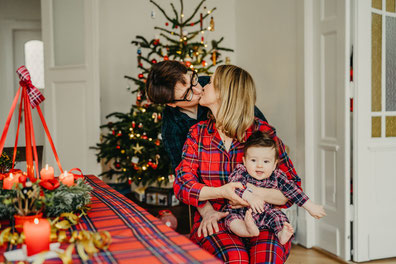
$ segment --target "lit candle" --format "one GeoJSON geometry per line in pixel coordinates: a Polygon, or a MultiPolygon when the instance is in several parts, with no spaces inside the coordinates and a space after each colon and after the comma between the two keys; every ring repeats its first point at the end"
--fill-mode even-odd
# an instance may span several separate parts
{"type": "Polygon", "coordinates": [[[64,185],[71,186],[74,184],[74,178],[73,174],[69,174],[67,171],[63,171],[65,172],[63,173],[59,176],[59,179],[64,185]]]}
{"type": "Polygon", "coordinates": [[[50,242],[50,233],[51,229],[49,221],[46,219],[41,219],[35,218],[33,222],[25,222],[23,226],[24,236],[25,234],[25,240],[27,251],[27,255],[30,256],[39,253],[43,251],[49,250],[50,242]]]}
{"type": "Polygon", "coordinates": [[[15,177],[11,172],[9,176],[9,177],[4,178],[3,183],[3,189],[8,189],[8,190],[12,189],[12,188],[15,182],[15,184],[17,184],[19,179],[19,175],[15,175],[15,177]]]}
{"type": "Polygon", "coordinates": [[[46,165],[47,166],[40,171],[41,180],[49,180],[54,179],[54,168],[50,166],[49,167],[47,163],[46,165]]]}

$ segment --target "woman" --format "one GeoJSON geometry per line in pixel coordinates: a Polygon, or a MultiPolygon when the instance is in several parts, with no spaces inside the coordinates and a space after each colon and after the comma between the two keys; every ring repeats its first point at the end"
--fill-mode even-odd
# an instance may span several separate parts
{"type": "MultiPolygon", "coordinates": [[[[256,130],[265,131],[279,143],[279,167],[286,175],[300,186],[300,180],[295,171],[292,163],[285,152],[284,145],[276,135],[275,130],[265,122],[254,117],[254,109],[256,94],[254,83],[250,75],[241,68],[231,65],[222,65],[217,68],[209,83],[205,86],[200,100],[200,104],[209,108],[212,116],[209,120],[203,121],[195,125],[191,128],[183,149],[182,160],[176,170],[177,175],[174,185],[174,190],[177,197],[183,202],[200,208],[201,214],[196,213],[194,217],[194,223],[191,234],[191,239],[202,247],[227,263],[285,263],[290,250],[290,242],[282,246],[273,233],[267,230],[261,231],[258,237],[243,239],[226,231],[222,219],[216,226],[214,233],[208,236],[199,237],[198,230],[202,230],[201,215],[204,208],[212,210],[221,211],[229,202],[235,205],[245,206],[249,205],[235,193],[235,188],[244,188],[240,183],[227,183],[227,177],[242,160],[244,142],[256,130]]],[[[261,190],[257,187],[249,186],[255,192],[259,192],[263,201],[278,205],[284,204],[287,200],[279,190],[261,190]]]]}

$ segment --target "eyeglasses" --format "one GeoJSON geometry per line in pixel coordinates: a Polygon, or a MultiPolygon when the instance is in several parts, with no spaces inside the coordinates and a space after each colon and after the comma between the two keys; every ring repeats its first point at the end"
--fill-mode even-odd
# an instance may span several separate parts
{"type": "Polygon", "coordinates": [[[193,91],[193,87],[195,87],[198,83],[198,76],[197,72],[193,71],[192,72],[190,83],[190,87],[187,90],[182,99],[177,99],[173,100],[174,102],[191,101],[193,97],[194,92],[193,91]]]}

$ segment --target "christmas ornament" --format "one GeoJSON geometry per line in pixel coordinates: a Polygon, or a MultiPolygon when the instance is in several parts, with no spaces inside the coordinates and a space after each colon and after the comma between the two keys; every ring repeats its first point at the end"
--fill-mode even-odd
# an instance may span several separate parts
{"type": "Polygon", "coordinates": [[[169,60],[169,58],[166,54],[163,58],[165,61],[169,60]]]}
{"type": "Polygon", "coordinates": [[[194,26],[196,24],[192,23],[191,22],[190,26],[194,26]]]}
{"type": "Polygon", "coordinates": [[[152,10],[151,13],[151,18],[154,19],[156,18],[156,14],[154,10],[152,10]]]}
{"type": "Polygon", "coordinates": [[[162,140],[162,134],[160,132],[157,136],[158,139],[161,140],[162,140]]]}
{"type": "Polygon", "coordinates": [[[131,160],[132,163],[137,164],[139,161],[139,157],[135,156],[133,156],[131,160]]]}
{"type": "Polygon", "coordinates": [[[148,138],[146,134],[146,132],[144,132],[141,138],[146,140],[148,138]]]}
{"type": "Polygon", "coordinates": [[[157,62],[156,58],[155,60],[154,58],[151,62],[154,64],[158,63],[157,62]]]}
{"type": "Polygon", "coordinates": [[[142,128],[143,126],[143,124],[141,123],[139,123],[138,128],[142,128]]]}
{"type": "Polygon", "coordinates": [[[154,123],[158,123],[158,113],[153,113],[152,116],[153,120],[154,118],[154,123]]]}
{"type": "Polygon", "coordinates": [[[228,65],[230,64],[230,57],[226,57],[225,60],[225,64],[228,65]]]}
{"type": "Polygon", "coordinates": [[[175,175],[173,174],[169,175],[168,174],[168,179],[170,183],[173,183],[175,180],[175,175]]]}
{"type": "Polygon", "coordinates": [[[116,149],[120,149],[121,147],[118,145],[117,144],[116,149]]]}
{"type": "Polygon", "coordinates": [[[202,60],[202,66],[205,67],[207,66],[207,64],[205,60],[202,60]]]}
{"type": "Polygon", "coordinates": [[[213,65],[216,65],[216,61],[217,57],[216,51],[213,51],[211,58],[212,60],[213,65]]]}
{"type": "Polygon", "coordinates": [[[142,154],[142,151],[144,147],[139,145],[139,143],[135,143],[137,144],[133,147],[131,148],[134,150],[134,154],[138,154],[136,153],[142,154]]]}
{"type": "Polygon", "coordinates": [[[121,154],[125,154],[125,150],[121,150],[121,154]]]}
{"type": "Polygon", "coordinates": [[[164,24],[167,26],[170,24],[167,22],[164,24]]]}
{"type": "Polygon", "coordinates": [[[132,128],[135,128],[136,124],[135,121],[133,121],[131,122],[132,128]]]}
{"type": "Polygon", "coordinates": [[[173,229],[176,230],[177,226],[177,218],[172,214],[170,210],[163,210],[159,211],[159,218],[164,224],[173,229]]]}
{"type": "Polygon", "coordinates": [[[144,76],[141,72],[138,76],[139,79],[143,79],[144,77],[144,76]]]}
{"type": "Polygon", "coordinates": [[[200,31],[204,30],[203,29],[203,15],[204,14],[200,13],[200,31]]]}
{"type": "Polygon", "coordinates": [[[215,18],[211,17],[210,24],[210,29],[209,30],[213,32],[215,30],[215,26],[214,19],[215,18]]]}

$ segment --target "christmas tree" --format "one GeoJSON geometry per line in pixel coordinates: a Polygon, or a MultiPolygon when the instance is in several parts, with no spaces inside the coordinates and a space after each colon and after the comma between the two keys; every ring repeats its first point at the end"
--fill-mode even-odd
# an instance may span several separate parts
{"type": "MultiPolygon", "coordinates": [[[[183,0],[180,0],[180,11],[177,11],[174,4],[170,3],[173,12],[172,17],[168,15],[161,6],[154,1],[149,1],[162,13],[166,20],[163,27],[155,27],[159,32],[159,36],[149,41],[145,37],[138,35],[132,44],[137,46],[137,59],[139,71],[137,78],[130,76],[124,76],[136,85],[136,89],[127,88],[136,96],[136,104],[131,107],[130,113],[121,113],[117,112],[109,114],[106,118],[112,118],[117,120],[101,126],[107,132],[101,136],[101,143],[97,144],[98,153],[97,159],[110,166],[100,174],[110,178],[114,176],[120,181],[145,185],[155,182],[162,184],[172,180],[173,174],[171,170],[170,162],[162,145],[161,130],[161,114],[164,106],[149,103],[144,93],[146,77],[152,65],[162,60],[178,60],[199,73],[211,74],[211,68],[217,64],[223,62],[220,51],[233,51],[220,46],[223,39],[210,41],[210,49],[205,35],[207,31],[214,31],[215,25],[212,13],[217,8],[207,9],[204,4],[207,0],[202,0],[189,16],[184,14],[183,0]]],[[[227,64],[230,58],[225,58],[227,64]]],[[[151,15],[156,16],[153,10],[151,15]]]]}

